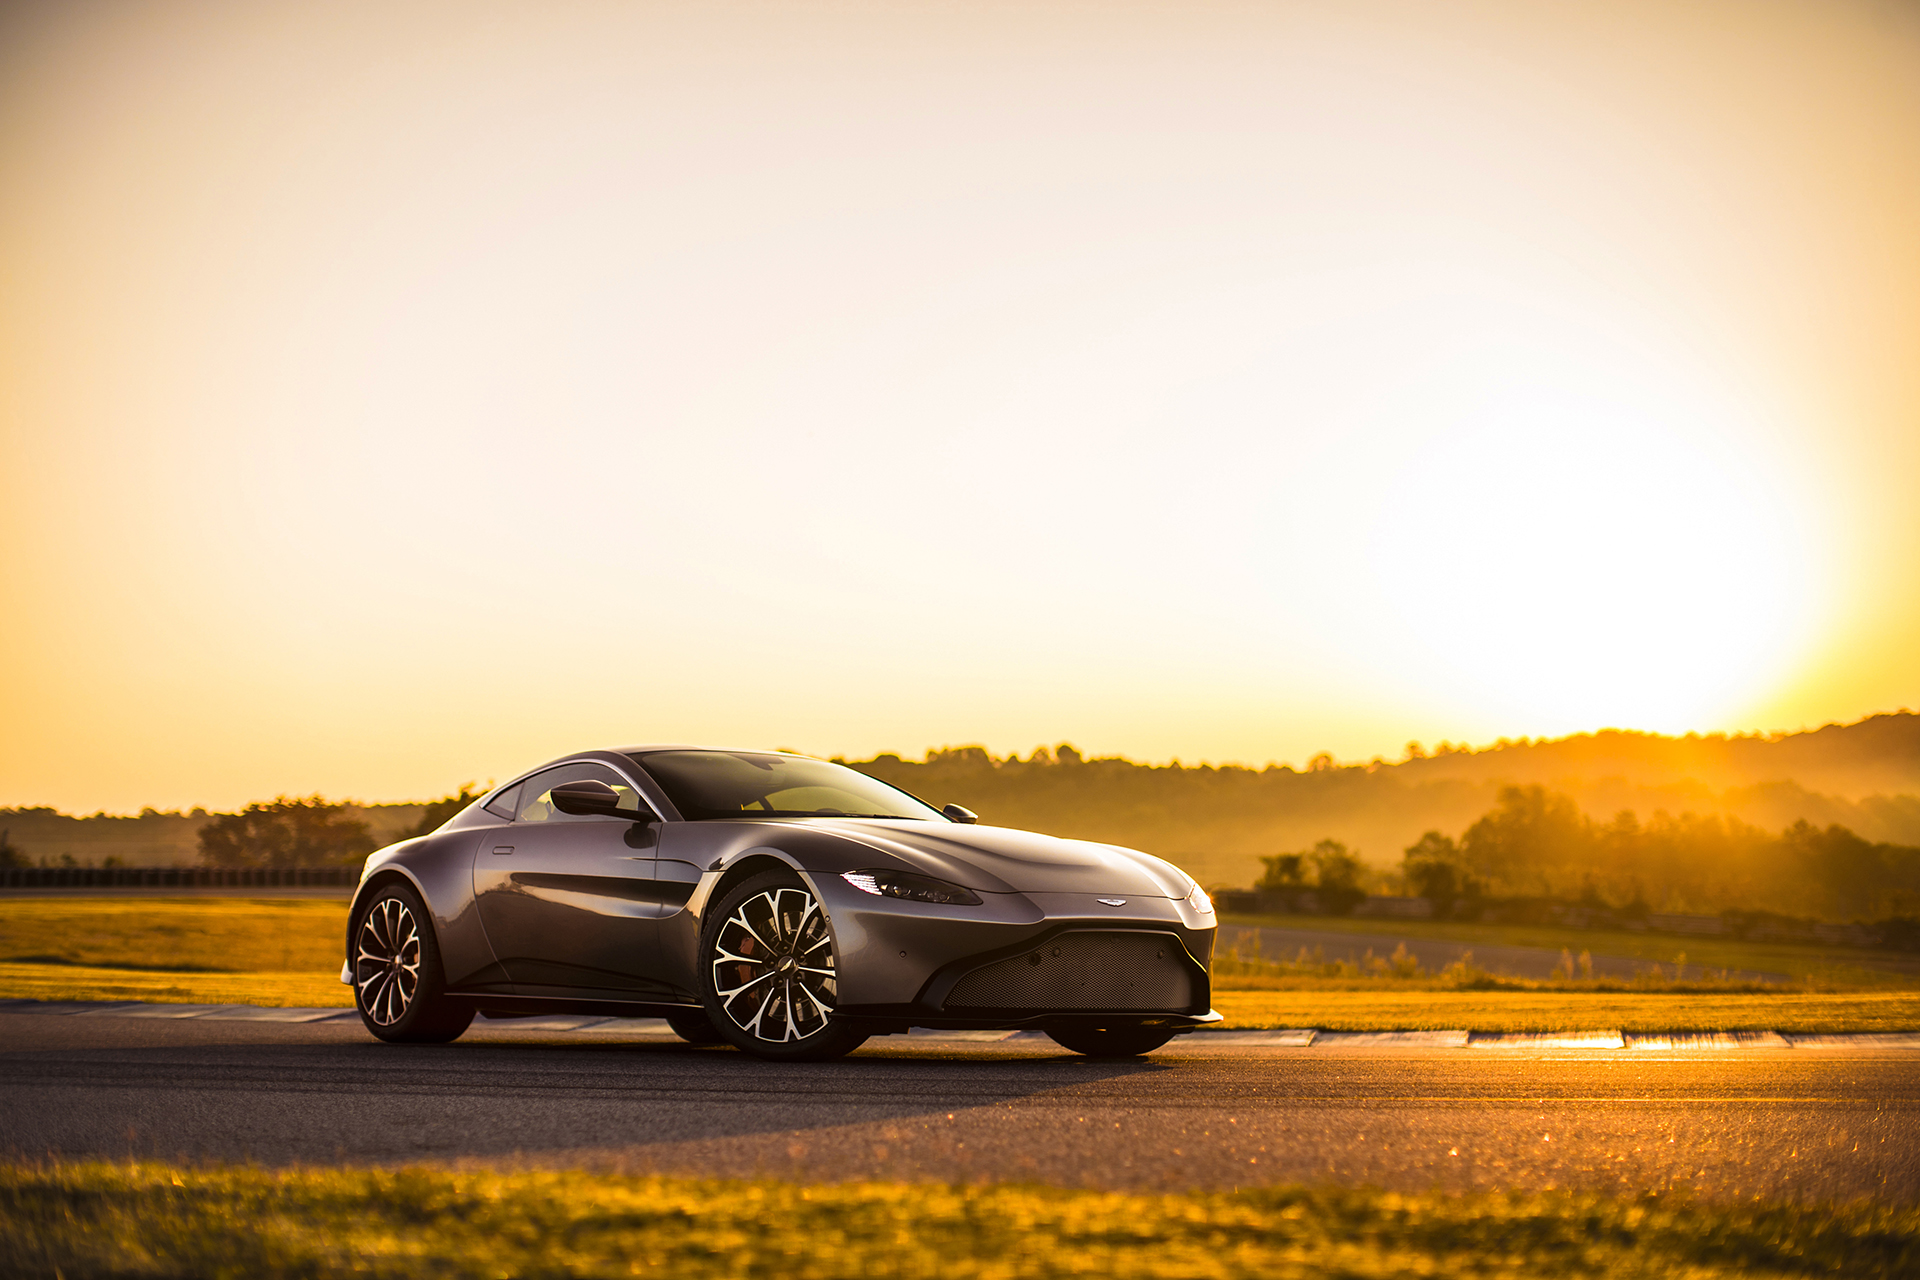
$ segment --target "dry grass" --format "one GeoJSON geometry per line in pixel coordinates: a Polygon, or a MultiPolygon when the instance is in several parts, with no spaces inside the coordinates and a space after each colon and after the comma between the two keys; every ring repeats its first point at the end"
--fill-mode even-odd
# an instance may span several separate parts
{"type": "Polygon", "coordinates": [[[352,1003],[351,989],[337,981],[338,960],[333,972],[180,973],[77,966],[0,963],[0,997],[45,1000],[106,1001],[131,1000],[165,1003],[242,1004],[282,1007],[349,1007],[352,1003]]]}
{"type": "MultiPolygon", "coordinates": [[[[1396,1029],[1896,1031],[1920,1029],[1920,993],[1905,991],[1762,991],[1649,977],[1629,988],[1579,978],[1577,957],[1569,957],[1571,978],[1551,983],[1496,979],[1469,966],[1436,974],[1423,974],[1404,957],[1383,957],[1358,965],[1309,960],[1279,964],[1225,953],[1218,964],[1215,1004],[1233,1026],[1375,1030],[1396,1029]]],[[[130,1000],[324,1007],[349,1007],[351,992],[337,981],[347,903],[324,899],[126,898],[0,898],[0,995],[48,1000],[130,1000]]]]}
{"type": "Polygon", "coordinates": [[[1582,951],[1578,957],[1563,948],[1561,964],[1548,978],[1522,978],[1491,972],[1476,964],[1470,951],[1438,971],[1430,971],[1400,943],[1390,955],[1381,956],[1368,949],[1362,955],[1328,960],[1323,948],[1301,949],[1293,960],[1270,960],[1259,954],[1256,935],[1245,933],[1216,955],[1211,968],[1215,990],[1316,991],[1356,990],[1505,991],[1715,993],[1774,994],[1825,989],[1814,983],[1772,983],[1736,978],[1724,970],[1717,973],[1689,963],[1685,952],[1677,954],[1673,969],[1650,963],[1631,978],[1595,977],[1589,952],[1582,951]],[[1257,944],[1250,951],[1242,949],[1241,941],[1257,944]]]}
{"type": "Polygon", "coordinates": [[[169,972],[294,972],[337,973],[343,955],[348,903],[345,899],[294,899],[203,897],[84,897],[0,898],[0,962],[163,970],[169,972]]]}
{"type": "Polygon", "coordinates": [[[242,1003],[282,1006],[343,1007],[351,1004],[350,991],[336,980],[344,949],[347,902],[343,899],[257,899],[214,897],[84,897],[0,898],[0,995],[47,1000],[135,1000],[183,1003],[242,1003]]]}
{"type": "Polygon", "coordinates": [[[1920,992],[1725,994],[1554,991],[1450,991],[1417,989],[1338,991],[1216,991],[1213,1002],[1230,1027],[1371,1030],[1572,1031],[1608,1029],[1632,1032],[1766,1030],[1789,1032],[1892,1032],[1920,1030],[1920,992]]]}
{"type": "Polygon", "coordinates": [[[1870,951],[1839,946],[1752,942],[1727,937],[1681,936],[1613,930],[1581,930],[1559,926],[1377,918],[1237,915],[1222,918],[1222,946],[1231,945],[1242,929],[1261,926],[1335,934],[1384,935],[1404,939],[1452,942],[1468,946],[1520,946],[1558,950],[1577,957],[1581,952],[1626,957],[1667,968],[1684,951],[1690,972],[1727,970],[1787,974],[1799,984],[1827,989],[1920,987],[1920,954],[1870,951]]]}
{"type": "Polygon", "coordinates": [[[114,1277],[555,1277],[641,1275],[811,1280],[852,1276],[1011,1280],[1018,1277],[1287,1277],[1490,1276],[1745,1277],[1913,1275],[1920,1264],[1920,1209],[1877,1205],[1706,1204],[1675,1197],[1626,1198],[1574,1193],[1446,1195],[1294,1188],[1152,1196],[1017,1186],[737,1183],[567,1173],[215,1168],[93,1164],[0,1167],[0,1271],[9,1276],[114,1277]]]}

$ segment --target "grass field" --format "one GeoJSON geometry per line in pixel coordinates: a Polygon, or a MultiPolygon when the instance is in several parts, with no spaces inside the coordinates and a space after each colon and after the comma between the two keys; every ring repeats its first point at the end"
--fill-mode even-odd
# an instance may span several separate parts
{"type": "Polygon", "coordinates": [[[347,905],[344,899],[257,899],[214,897],[87,897],[0,898],[0,996],[49,1000],[127,1000],[327,1007],[351,1005],[350,991],[337,981],[344,945],[347,905]]]}
{"type": "Polygon", "coordinates": [[[1370,918],[1234,915],[1221,917],[1221,946],[1232,945],[1239,929],[1260,926],[1330,933],[1381,935],[1405,939],[1455,942],[1468,946],[1522,946],[1626,957],[1669,967],[1684,952],[1690,967],[1789,974],[1799,981],[1825,987],[1920,987],[1920,954],[1794,944],[1746,942],[1735,939],[1539,926],[1370,918]]]}
{"type": "Polygon", "coordinates": [[[1445,1195],[1291,1188],[1147,1196],[1002,1185],[728,1183],[567,1173],[210,1168],[95,1163],[0,1167],[0,1274],[57,1277],[524,1277],[617,1276],[834,1278],[1201,1277],[1575,1276],[1664,1277],[1908,1276],[1920,1267],[1920,1208],[1876,1205],[1707,1204],[1682,1196],[1628,1198],[1572,1193],[1445,1195]]]}
{"type": "MultiPolygon", "coordinates": [[[[347,1007],[351,993],[337,981],[347,903],[325,899],[41,897],[0,899],[0,996],[58,1000],[111,1000],[347,1007]]],[[[1875,971],[1866,983],[1821,991],[1689,990],[1687,984],[1666,984],[1666,989],[1607,990],[1535,983],[1522,990],[1460,990],[1437,974],[1407,980],[1223,973],[1216,984],[1215,1005],[1233,1027],[1317,1027],[1330,1030],[1445,1029],[1505,1031],[1618,1029],[1628,1031],[1700,1030],[1884,1031],[1920,1029],[1920,990],[1888,990],[1889,974],[1875,971]]],[[[1543,945],[1557,935],[1535,931],[1526,945],[1543,945]]],[[[1731,965],[1757,967],[1743,952],[1731,965]]]]}
{"type": "Polygon", "coordinates": [[[195,897],[0,897],[0,962],[164,970],[170,972],[312,972],[336,976],[343,955],[348,903],[345,899],[195,897]]]}
{"type": "Polygon", "coordinates": [[[208,973],[40,964],[0,963],[0,998],[103,1001],[132,1000],[168,1003],[243,1004],[282,1007],[346,1007],[352,1004],[351,990],[338,981],[338,960],[332,973],[292,972],[208,973]]]}

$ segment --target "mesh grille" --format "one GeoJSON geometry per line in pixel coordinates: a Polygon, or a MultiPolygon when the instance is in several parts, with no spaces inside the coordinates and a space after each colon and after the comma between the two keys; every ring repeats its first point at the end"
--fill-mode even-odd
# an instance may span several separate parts
{"type": "Polygon", "coordinates": [[[944,1002],[947,1009],[966,1008],[1018,1010],[1185,1011],[1193,1002],[1193,983],[1181,944],[1170,934],[1139,932],[1074,932],[1060,935],[1034,951],[973,970],[960,979],[944,1002]]]}

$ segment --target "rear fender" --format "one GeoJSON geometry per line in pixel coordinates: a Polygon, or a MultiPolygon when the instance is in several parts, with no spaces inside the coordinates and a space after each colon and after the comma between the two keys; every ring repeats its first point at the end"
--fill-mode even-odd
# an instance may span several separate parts
{"type": "Polygon", "coordinates": [[[352,933],[368,900],[387,884],[401,882],[410,886],[426,905],[440,951],[447,984],[454,987],[497,981],[497,960],[481,926],[472,891],[472,859],[480,841],[473,831],[444,831],[385,849],[370,858],[369,873],[354,894],[343,953],[350,958],[353,952],[352,933]]]}

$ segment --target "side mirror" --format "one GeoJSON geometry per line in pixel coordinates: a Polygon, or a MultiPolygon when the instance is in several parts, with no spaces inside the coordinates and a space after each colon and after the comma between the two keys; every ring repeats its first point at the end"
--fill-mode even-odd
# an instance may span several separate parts
{"type": "Polygon", "coordinates": [[[553,788],[549,794],[554,807],[563,813],[575,816],[601,815],[629,817],[636,821],[643,820],[644,815],[630,811],[623,814],[618,811],[619,795],[613,787],[601,781],[584,780],[562,784],[553,788]]]}
{"type": "Polygon", "coordinates": [[[979,820],[977,815],[970,810],[956,804],[947,804],[942,809],[941,813],[952,822],[969,825],[977,824],[979,820]]]}

